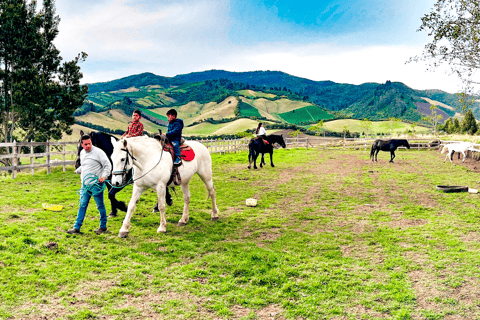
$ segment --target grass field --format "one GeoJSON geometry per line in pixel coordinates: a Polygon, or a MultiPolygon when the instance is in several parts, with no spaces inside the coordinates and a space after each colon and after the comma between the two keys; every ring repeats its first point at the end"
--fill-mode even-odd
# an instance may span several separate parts
{"type": "MultiPolygon", "coordinates": [[[[173,206],[167,208],[167,234],[156,234],[160,216],[150,212],[156,201],[152,191],[146,191],[137,204],[129,238],[117,238],[124,214],[108,220],[109,233],[98,236],[92,231],[98,226],[98,214],[93,203],[88,209],[82,235],[67,235],[64,231],[72,226],[77,212],[79,177],[70,172],[39,173],[34,176],[22,173],[17,180],[1,179],[0,205],[0,319],[144,319],[430,319],[478,319],[480,315],[480,295],[478,269],[480,262],[479,195],[466,193],[442,193],[435,190],[436,184],[478,186],[478,176],[464,167],[442,162],[440,153],[432,151],[399,151],[394,164],[387,164],[388,154],[380,153],[378,163],[371,163],[366,152],[322,149],[275,150],[274,159],[276,167],[253,171],[246,170],[246,152],[212,156],[220,221],[210,222],[211,209],[204,186],[197,177],[191,183],[190,223],[184,227],[176,226],[183,210],[180,189],[173,206]],[[65,205],[61,212],[42,211],[41,202],[65,205]],[[258,198],[258,207],[245,207],[245,198],[258,198]]],[[[132,190],[128,187],[118,195],[119,200],[128,201],[132,190]]]]}
{"type": "MultiPolygon", "coordinates": [[[[345,126],[350,132],[355,132],[373,134],[381,133],[390,134],[398,134],[405,133],[405,131],[412,130],[411,124],[398,121],[371,121],[371,127],[367,129],[363,126],[361,120],[349,119],[343,119],[339,120],[336,120],[325,122],[323,128],[330,131],[342,132],[345,126]]],[[[420,134],[429,132],[428,128],[416,125],[415,132],[420,134]]]]}
{"type": "Polygon", "coordinates": [[[296,124],[301,122],[310,121],[315,121],[326,120],[334,118],[334,116],[323,110],[318,107],[310,105],[302,108],[279,114],[280,117],[287,122],[296,124]]]}

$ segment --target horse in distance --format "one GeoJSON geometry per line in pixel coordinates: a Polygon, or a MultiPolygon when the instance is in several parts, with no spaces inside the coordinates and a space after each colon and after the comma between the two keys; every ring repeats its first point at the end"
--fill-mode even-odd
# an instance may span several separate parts
{"type": "Polygon", "coordinates": [[[408,149],[410,149],[410,145],[406,139],[397,139],[385,140],[377,139],[372,145],[371,150],[370,157],[373,163],[373,161],[377,161],[377,156],[380,150],[381,151],[390,151],[391,156],[390,163],[393,163],[393,159],[395,158],[395,152],[397,148],[401,146],[404,146],[408,149]]]}
{"type": "Polygon", "coordinates": [[[278,143],[281,147],[286,148],[286,144],[282,135],[271,134],[267,136],[270,142],[269,144],[262,143],[258,137],[251,139],[249,143],[249,162],[248,169],[250,169],[253,161],[254,165],[254,169],[257,169],[256,161],[258,156],[261,154],[260,168],[261,167],[266,164],[264,160],[264,154],[269,153],[270,155],[271,167],[274,167],[273,160],[273,144],[278,143]]]}
{"type": "Polygon", "coordinates": [[[465,162],[466,155],[465,151],[466,152],[467,150],[478,151],[478,150],[473,149],[473,143],[467,142],[461,142],[457,143],[453,143],[447,144],[442,148],[441,154],[447,153],[446,158],[445,156],[444,162],[449,158],[451,162],[452,163],[453,163],[452,159],[455,152],[458,152],[463,154],[463,161],[461,162],[465,162]]]}

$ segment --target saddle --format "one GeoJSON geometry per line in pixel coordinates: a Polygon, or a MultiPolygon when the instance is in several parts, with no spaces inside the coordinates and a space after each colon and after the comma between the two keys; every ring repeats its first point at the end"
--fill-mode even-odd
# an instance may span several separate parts
{"type": "MultiPolygon", "coordinates": [[[[191,161],[195,158],[195,154],[193,149],[188,145],[186,144],[184,139],[182,138],[180,142],[180,145],[181,159],[187,161],[191,161]]],[[[174,160],[174,151],[173,146],[166,136],[161,134],[159,135],[155,135],[154,138],[158,140],[161,144],[163,148],[163,150],[170,153],[172,157],[172,160],[174,160]]]]}
{"type": "Polygon", "coordinates": [[[258,137],[255,139],[263,141],[264,144],[266,145],[270,144],[270,142],[262,138],[258,137]]]}
{"type": "MultiPolygon", "coordinates": [[[[190,146],[186,144],[184,139],[182,138],[180,142],[181,159],[187,161],[192,161],[195,157],[194,150],[190,146]]],[[[174,151],[173,146],[166,136],[161,134],[161,132],[159,129],[159,134],[153,137],[160,142],[162,146],[163,150],[170,153],[172,157],[172,162],[174,159],[174,151]]],[[[173,182],[173,185],[177,186],[181,184],[181,177],[178,170],[178,165],[173,165],[171,175],[169,180],[166,186],[170,186],[173,182]]]]}

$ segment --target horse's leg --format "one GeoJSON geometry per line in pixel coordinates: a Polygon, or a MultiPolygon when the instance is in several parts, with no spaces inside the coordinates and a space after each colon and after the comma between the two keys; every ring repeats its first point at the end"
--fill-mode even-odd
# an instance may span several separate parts
{"type": "Polygon", "coordinates": [[[448,155],[451,162],[452,164],[453,162],[453,158],[454,150],[451,150],[448,155]]]}
{"type": "Polygon", "coordinates": [[[253,157],[254,169],[258,169],[256,163],[257,158],[259,154],[255,151],[253,155],[253,157]]]}
{"type": "Polygon", "coordinates": [[[107,183],[108,189],[108,197],[110,201],[111,205],[111,211],[109,215],[111,217],[116,217],[117,215],[117,211],[119,210],[125,212],[127,211],[127,205],[122,201],[118,201],[116,198],[116,194],[124,188],[114,188],[110,186],[107,183]]]}
{"type": "Polygon", "coordinates": [[[218,215],[219,211],[217,206],[216,203],[216,190],[213,184],[211,167],[209,168],[204,169],[206,170],[199,170],[198,174],[204,183],[208,191],[208,195],[212,200],[212,212],[211,219],[212,221],[216,221],[219,219],[218,215]]]}
{"type": "Polygon", "coordinates": [[[265,163],[264,159],[264,155],[266,154],[262,153],[261,152],[260,163],[260,167],[263,168],[263,164],[265,163]]]}
{"type": "Polygon", "coordinates": [[[249,154],[248,159],[249,157],[249,162],[248,169],[252,168],[251,167],[252,162],[254,161],[254,157],[255,153],[254,146],[251,146],[249,150],[249,154]]]}
{"type": "Polygon", "coordinates": [[[134,184],[132,192],[132,196],[128,206],[127,213],[125,217],[121,228],[118,235],[120,238],[124,238],[128,235],[131,224],[130,222],[134,211],[136,207],[136,204],[144,190],[143,188],[138,187],[134,184]]]}
{"type": "Polygon", "coordinates": [[[157,194],[157,203],[160,214],[160,224],[157,230],[157,233],[160,232],[166,233],[166,225],[167,225],[165,213],[166,209],[165,204],[165,196],[167,187],[162,183],[158,183],[157,186],[156,190],[157,194]]]}
{"type": "Polygon", "coordinates": [[[393,159],[395,158],[395,154],[394,151],[391,151],[391,158],[389,162],[392,163],[393,163],[393,159]]]}
{"type": "Polygon", "coordinates": [[[274,167],[273,160],[273,150],[271,153],[270,151],[270,155],[271,167],[274,167]]]}
{"type": "Polygon", "coordinates": [[[379,161],[378,160],[378,154],[380,150],[379,147],[377,150],[376,148],[375,155],[375,162],[379,161]]]}
{"type": "MultiPolygon", "coordinates": [[[[167,186],[166,190],[165,199],[167,205],[170,206],[173,204],[173,200],[168,188],[167,186]]],[[[157,203],[153,209],[153,213],[159,212],[158,205],[158,201],[157,203]]]]}
{"type": "Polygon", "coordinates": [[[184,205],[183,212],[182,216],[178,223],[178,226],[184,226],[188,223],[189,217],[189,210],[190,196],[189,185],[187,182],[184,186],[183,183],[181,186],[183,194],[184,201],[184,205]]]}
{"type": "Polygon", "coordinates": [[[463,154],[463,161],[462,162],[464,163],[466,156],[465,152],[463,151],[460,152],[463,154]]]}

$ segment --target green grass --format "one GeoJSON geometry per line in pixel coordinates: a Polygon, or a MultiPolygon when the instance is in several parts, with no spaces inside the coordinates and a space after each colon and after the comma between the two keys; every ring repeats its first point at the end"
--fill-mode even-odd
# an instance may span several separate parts
{"type": "MultiPolygon", "coordinates": [[[[54,170],[53,174],[20,174],[18,179],[1,178],[0,215],[0,319],[15,318],[100,319],[104,316],[113,319],[159,318],[166,319],[258,319],[271,312],[288,319],[476,319],[480,314],[477,292],[480,258],[479,195],[466,193],[450,194],[437,192],[434,186],[442,184],[477,186],[478,177],[463,167],[441,162],[439,153],[424,151],[399,151],[394,164],[387,164],[388,153],[379,153],[379,162],[372,165],[365,151],[309,149],[275,150],[274,159],[276,168],[246,170],[246,152],[212,156],[220,219],[217,223],[210,221],[211,206],[199,177],[192,179],[189,225],[177,227],[183,207],[180,189],[173,206],[167,208],[167,234],[156,234],[160,215],[150,213],[156,201],[152,191],[145,191],[137,205],[128,239],[117,238],[124,214],[108,220],[109,233],[99,236],[92,232],[98,225],[98,213],[93,202],[88,209],[82,235],[67,235],[64,231],[73,225],[77,211],[79,176],[54,170]],[[65,205],[61,212],[42,211],[41,202],[65,205]],[[245,207],[245,198],[258,198],[258,207],[245,207]],[[59,247],[49,249],[44,245],[54,241],[59,247]]],[[[120,200],[129,201],[131,186],[117,195],[120,200]]]]}
{"type": "MultiPolygon", "coordinates": [[[[370,128],[365,128],[361,120],[349,119],[343,119],[339,120],[335,120],[327,122],[324,124],[323,128],[331,131],[342,132],[345,126],[350,132],[356,132],[372,134],[382,133],[389,134],[393,133],[398,134],[405,133],[405,131],[412,130],[412,124],[406,123],[399,121],[372,121],[370,128]]],[[[416,125],[415,130],[416,133],[426,133],[430,130],[428,128],[416,125]]]]}
{"type": "Polygon", "coordinates": [[[301,122],[326,120],[334,118],[334,116],[316,106],[311,105],[302,108],[279,114],[282,119],[290,123],[296,124],[301,122]]]}
{"type": "Polygon", "coordinates": [[[261,116],[258,110],[250,105],[242,101],[241,100],[238,104],[239,111],[241,116],[250,117],[259,117],[261,116]]]}
{"type": "Polygon", "coordinates": [[[168,121],[167,117],[163,115],[157,113],[148,109],[146,109],[142,108],[141,110],[143,114],[144,113],[160,120],[167,121],[168,121]]]}

